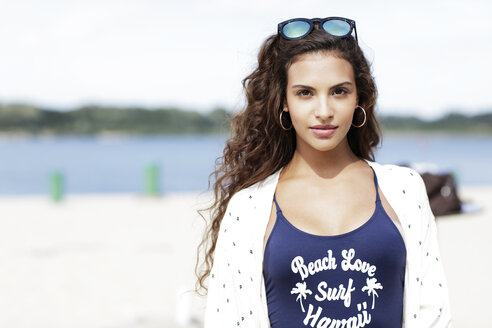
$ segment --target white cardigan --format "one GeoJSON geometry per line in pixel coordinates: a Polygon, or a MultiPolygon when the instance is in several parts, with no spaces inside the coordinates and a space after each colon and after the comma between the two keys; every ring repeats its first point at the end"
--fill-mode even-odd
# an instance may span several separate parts
{"type": "MultiPolygon", "coordinates": [[[[205,328],[234,327],[255,327],[266,328],[270,327],[263,274],[263,245],[267,224],[269,220],[274,193],[281,169],[261,181],[232,195],[220,226],[208,288],[207,304],[205,314],[205,328]]],[[[403,328],[451,327],[452,320],[446,279],[443,271],[437,237],[435,218],[431,211],[424,183],[420,175],[411,168],[388,164],[384,165],[366,160],[376,173],[380,189],[396,213],[401,223],[407,252],[404,291],[403,314],[403,328]]]]}

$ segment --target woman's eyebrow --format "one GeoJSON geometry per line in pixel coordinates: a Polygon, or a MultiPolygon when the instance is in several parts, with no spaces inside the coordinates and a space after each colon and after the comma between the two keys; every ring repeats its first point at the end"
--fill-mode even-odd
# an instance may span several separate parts
{"type": "MultiPolygon", "coordinates": [[[[299,84],[295,84],[297,85],[293,85],[292,88],[302,88],[309,89],[313,90],[314,88],[310,86],[299,84]]],[[[330,89],[342,86],[346,84],[352,85],[353,84],[349,81],[345,81],[345,82],[340,83],[333,86],[330,89]]]]}

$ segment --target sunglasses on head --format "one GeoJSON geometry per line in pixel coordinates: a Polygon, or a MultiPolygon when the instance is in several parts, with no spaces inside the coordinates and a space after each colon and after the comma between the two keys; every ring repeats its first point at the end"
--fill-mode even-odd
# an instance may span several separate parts
{"type": "Polygon", "coordinates": [[[314,28],[314,23],[318,22],[318,28],[325,30],[326,32],[335,37],[345,37],[351,34],[354,29],[356,43],[358,43],[355,21],[347,18],[339,17],[327,17],[325,18],[314,18],[310,19],[304,18],[295,18],[284,21],[278,24],[278,33],[287,40],[293,40],[302,38],[309,34],[314,28]]]}

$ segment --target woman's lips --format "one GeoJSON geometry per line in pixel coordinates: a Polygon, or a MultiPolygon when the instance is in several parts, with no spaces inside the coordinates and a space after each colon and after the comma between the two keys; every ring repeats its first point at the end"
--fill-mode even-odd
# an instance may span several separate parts
{"type": "Polygon", "coordinates": [[[336,132],[337,127],[333,128],[317,128],[311,127],[310,129],[313,133],[315,135],[319,137],[326,137],[330,136],[336,132]]]}

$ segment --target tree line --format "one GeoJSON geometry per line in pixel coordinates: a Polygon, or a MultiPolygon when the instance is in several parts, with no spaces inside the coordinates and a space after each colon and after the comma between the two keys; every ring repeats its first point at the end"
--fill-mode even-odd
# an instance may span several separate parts
{"type": "MultiPolygon", "coordinates": [[[[175,108],[159,108],[155,109],[106,107],[98,106],[85,106],[69,111],[60,111],[40,108],[23,104],[0,104],[0,133],[55,134],[68,134],[72,135],[108,133],[139,134],[229,134],[230,122],[233,113],[223,108],[217,108],[205,113],[175,108]]],[[[460,113],[449,113],[438,119],[430,121],[413,116],[380,115],[378,118],[384,132],[446,132],[492,134],[492,112],[468,116],[460,113]]]]}

